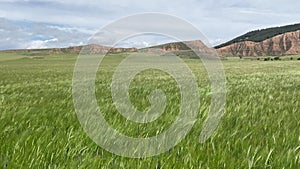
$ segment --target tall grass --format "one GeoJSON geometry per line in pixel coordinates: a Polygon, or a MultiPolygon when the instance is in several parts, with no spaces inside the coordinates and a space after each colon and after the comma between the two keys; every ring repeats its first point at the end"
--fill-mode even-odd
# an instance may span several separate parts
{"type": "MultiPolygon", "coordinates": [[[[259,61],[223,61],[227,78],[227,94],[226,111],[216,132],[206,143],[200,144],[198,140],[210,103],[210,87],[204,67],[199,60],[185,60],[196,75],[201,96],[201,106],[199,111],[198,120],[191,131],[184,140],[171,150],[158,156],[141,159],[132,159],[114,155],[106,151],[94,143],[84,132],[79,123],[73,106],[71,89],[72,75],[76,57],[71,55],[52,55],[41,59],[19,58],[12,60],[4,59],[0,60],[0,130],[1,134],[0,143],[0,165],[4,168],[296,168],[300,166],[300,112],[299,108],[300,92],[300,61],[292,61],[265,62],[259,61]]],[[[146,96],[154,89],[158,87],[165,91],[168,98],[166,110],[162,117],[150,124],[137,124],[128,121],[117,112],[113,104],[110,94],[111,75],[123,56],[112,56],[105,59],[97,74],[96,93],[99,105],[104,111],[104,115],[108,122],[119,131],[125,134],[136,137],[149,137],[160,133],[169,127],[175,119],[180,105],[180,96],[178,87],[173,79],[163,72],[151,70],[142,72],[133,80],[130,90],[130,98],[133,104],[140,110],[145,110],[150,106],[146,96]]],[[[2,55],[1,53],[0,57],[9,57],[2,55]]]]}

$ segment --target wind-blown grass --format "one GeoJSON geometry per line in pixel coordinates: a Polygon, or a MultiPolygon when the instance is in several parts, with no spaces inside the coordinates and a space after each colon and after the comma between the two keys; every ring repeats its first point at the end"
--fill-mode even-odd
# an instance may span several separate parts
{"type": "MultiPolygon", "coordinates": [[[[260,61],[223,61],[227,78],[227,93],[226,111],[216,132],[206,143],[200,144],[198,139],[210,104],[210,87],[205,70],[200,61],[185,59],[197,77],[201,99],[201,106],[199,111],[198,120],[191,131],[184,140],[171,150],[158,156],[141,159],[131,159],[114,155],[106,151],[94,143],[85,133],[79,123],[73,106],[72,95],[72,75],[76,57],[72,55],[55,55],[46,56],[41,59],[34,59],[24,56],[14,60],[0,59],[0,128],[1,132],[0,145],[0,165],[4,168],[296,168],[300,166],[300,113],[299,108],[300,92],[300,61],[289,61],[266,62],[260,61]]],[[[145,110],[149,105],[147,98],[148,93],[158,86],[166,92],[168,100],[165,114],[156,121],[150,124],[136,124],[126,121],[114,108],[110,94],[111,77],[115,68],[123,57],[117,55],[106,58],[97,75],[96,92],[99,105],[104,111],[105,119],[122,133],[136,137],[152,136],[161,132],[170,126],[175,119],[180,105],[178,89],[174,80],[163,72],[150,70],[140,73],[131,84],[130,97],[133,104],[141,110],[145,110]]],[[[0,58],[9,56],[0,54],[0,58]]]]}

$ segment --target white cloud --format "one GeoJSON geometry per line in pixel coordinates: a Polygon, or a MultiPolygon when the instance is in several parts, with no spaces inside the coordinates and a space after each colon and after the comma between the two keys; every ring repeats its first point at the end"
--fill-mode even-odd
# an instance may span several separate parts
{"type": "Polygon", "coordinates": [[[71,27],[61,26],[53,25],[49,25],[48,28],[52,29],[56,29],[56,30],[65,32],[70,33],[77,33],[77,32],[89,34],[93,34],[97,32],[97,29],[88,28],[78,27],[71,27]]]}
{"type": "Polygon", "coordinates": [[[60,25],[55,25],[25,21],[13,21],[5,19],[0,19],[0,29],[4,31],[0,31],[0,49],[15,49],[32,48],[65,47],[80,45],[87,43],[89,37],[93,34],[91,30],[89,31],[83,28],[79,28],[60,25]]]}
{"type": "Polygon", "coordinates": [[[52,42],[57,42],[58,40],[57,38],[53,38],[53,39],[46,40],[42,41],[43,40],[38,40],[32,41],[26,49],[39,49],[52,47],[48,44],[52,42]]]}
{"type": "Polygon", "coordinates": [[[214,40],[210,40],[209,42],[212,46],[216,46],[226,42],[230,40],[231,39],[212,39],[214,40]]]}
{"type": "MultiPolygon", "coordinates": [[[[23,43],[28,41],[31,43],[32,41],[22,37],[25,33],[32,34],[27,36],[32,36],[41,34],[45,35],[45,31],[50,31],[50,35],[54,37],[60,36],[59,41],[52,44],[65,46],[74,43],[86,42],[80,38],[93,34],[95,30],[106,25],[119,18],[133,14],[145,12],[159,12],[171,14],[185,19],[193,24],[203,32],[210,42],[216,44],[223,39],[227,40],[251,30],[268,27],[300,22],[298,6],[300,6],[300,1],[290,0],[246,0],[242,1],[238,0],[213,0],[209,1],[205,0],[156,0],[148,1],[132,0],[128,1],[112,0],[109,1],[105,0],[47,0],[2,0],[0,3],[0,16],[12,20],[17,20],[22,21],[26,20],[43,23],[47,22],[53,27],[47,28],[43,25],[34,24],[34,28],[23,30],[24,32],[18,31],[19,26],[11,24],[9,28],[0,28],[7,31],[17,32],[14,34],[6,34],[0,35],[1,37],[5,36],[16,40],[10,44],[17,43],[13,46],[24,47],[23,43]],[[17,40],[18,38],[23,40],[17,40]]],[[[0,49],[8,46],[3,44],[0,39],[0,49]]],[[[1,24],[9,24],[6,22],[1,22],[1,24]]]]}

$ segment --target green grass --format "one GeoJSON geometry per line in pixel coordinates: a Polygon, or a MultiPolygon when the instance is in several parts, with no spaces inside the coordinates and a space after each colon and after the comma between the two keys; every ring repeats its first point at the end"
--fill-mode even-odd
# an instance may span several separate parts
{"type": "MultiPolygon", "coordinates": [[[[211,138],[203,144],[198,143],[199,136],[210,104],[210,87],[204,67],[199,60],[184,59],[197,77],[201,98],[201,106],[199,111],[198,120],[186,138],[171,150],[158,156],[141,159],[132,159],[113,155],[95,144],[85,133],[80,125],[75,112],[72,99],[72,78],[76,55],[56,55],[42,56],[38,59],[29,56],[19,55],[11,55],[0,53],[0,60],[0,129],[1,133],[0,144],[0,166],[4,168],[181,168],[296,168],[300,166],[300,91],[300,61],[249,61],[227,60],[223,61],[227,78],[227,94],[226,111],[217,130],[211,138]]],[[[110,96],[110,83],[115,68],[124,56],[115,55],[106,58],[97,75],[96,88],[96,93],[99,105],[103,109],[105,118],[118,130],[122,133],[136,137],[142,137],[154,135],[161,132],[169,127],[175,119],[179,109],[179,91],[175,81],[166,74],[159,71],[150,70],[140,73],[131,84],[130,93],[130,98],[133,104],[140,110],[145,110],[149,105],[147,97],[151,90],[159,87],[167,93],[168,99],[166,110],[162,117],[150,124],[137,124],[127,121],[117,113],[110,96]]]]}
{"type": "Polygon", "coordinates": [[[24,56],[19,54],[9,53],[1,52],[0,62],[3,61],[14,60],[24,58],[24,56]]]}

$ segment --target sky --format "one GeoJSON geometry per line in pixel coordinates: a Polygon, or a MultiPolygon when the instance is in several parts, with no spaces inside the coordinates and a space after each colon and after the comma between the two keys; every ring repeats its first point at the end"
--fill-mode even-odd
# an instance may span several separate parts
{"type": "MultiPolygon", "coordinates": [[[[146,12],[154,12],[168,14],[184,19],[200,30],[212,45],[217,45],[232,39],[249,31],[276,26],[281,26],[289,24],[300,23],[300,1],[294,0],[199,0],[153,0],[149,1],[133,0],[65,0],[0,0],[0,50],[9,49],[25,49],[40,48],[63,47],[82,45],[87,44],[90,37],[101,28],[123,17],[146,12]]],[[[145,37],[135,38],[122,43],[123,47],[145,47],[159,44],[167,42],[168,38],[156,36],[151,37],[143,36],[145,37]]]]}

